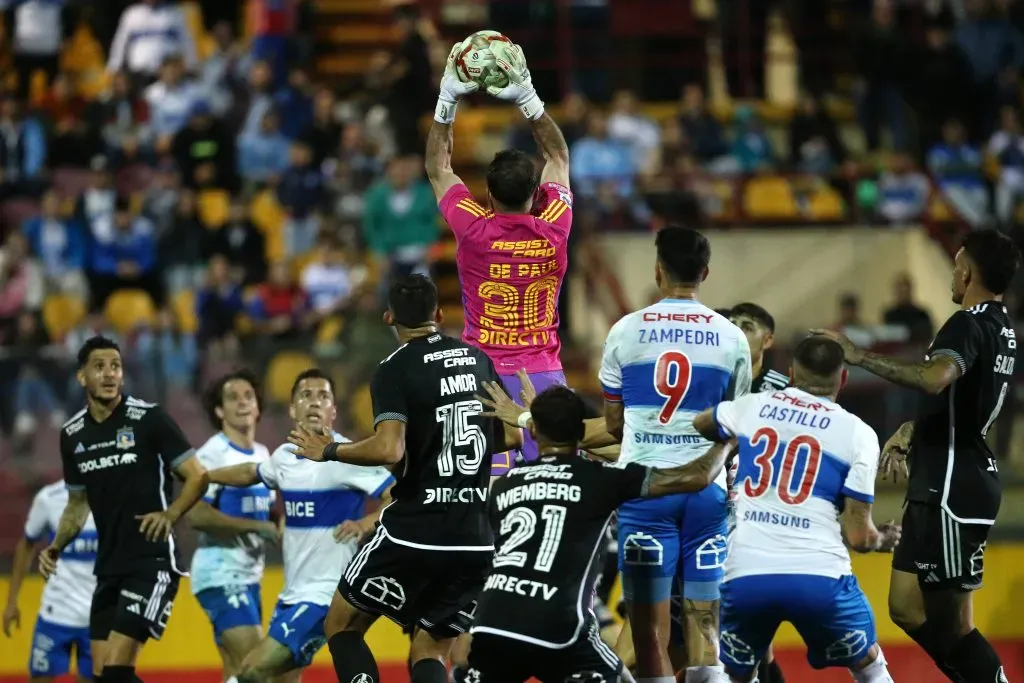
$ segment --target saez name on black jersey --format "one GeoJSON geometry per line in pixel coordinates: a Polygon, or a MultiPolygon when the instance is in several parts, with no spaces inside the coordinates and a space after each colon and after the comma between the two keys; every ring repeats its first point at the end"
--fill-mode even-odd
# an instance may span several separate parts
{"type": "Polygon", "coordinates": [[[373,377],[371,387],[375,426],[383,421],[398,420],[406,423],[406,455],[395,471],[397,482],[392,492],[394,502],[385,509],[381,521],[389,537],[400,543],[453,550],[493,548],[493,540],[485,514],[490,481],[490,455],[504,450],[503,426],[497,419],[480,417],[483,407],[473,396],[483,392],[482,382],[501,382],[490,359],[481,351],[449,336],[437,334],[417,338],[405,344],[380,364],[373,377]]]}
{"type": "Polygon", "coordinates": [[[605,530],[614,511],[624,502],[647,494],[651,469],[633,463],[619,468],[575,457],[547,457],[513,470],[493,484],[489,518],[498,538],[491,571],[479,599],[472,632],[490,633],[548,648],[564,648],[575,642],[587,625],[589,606],[600,567],[593,561],[605,540],[605,530]]]}
{"type": "Polygon", "coordinates": [[[111,416],[99,423],[85,409],[76,414],[61,428],[60,441],[64,478],[70,490],[84,488],[98,530],[99,544],[95,574],[99,577],[123,576],[143,572],[166,570],[183,573],[173,534],[166,541],[150,542],[140,534],[138,516],[167,509],[172,496],[172,470],[194,455],[195,451],[177,425],[160,406],[125,395],[111,416]]]}
{"type": "Polygon", "coordinates": [[[1002,302],[990,301],[956,312],[940,329],[928,351],[929,357],[948,356],[955,360],[961,371],[961,377],[939,394],[924,399],[915,422],[910,455],[910,476],[907,500],[939,505],[957,522],[972,524],[993,524],[999,508],[1001,496],[996,460],[985,442],[985,435],[999,414],[1007,394],[1012,388],[1016,349],[1015,332],[1002,302]]]}

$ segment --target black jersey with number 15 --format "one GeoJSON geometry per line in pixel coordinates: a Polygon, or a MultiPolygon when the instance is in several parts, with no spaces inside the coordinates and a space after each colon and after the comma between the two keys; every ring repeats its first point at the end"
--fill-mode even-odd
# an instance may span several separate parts
{"type": "Polygon", "coordinates": [[[973,524],[992,524],[999,509],[1001,494],[996,460],[985,441],[985,435],[997,417],[1012,386],[1016,349],[1014,329],[1003,303],[991,300],[955,313],[940,329],[928,351],[929,357],[947,356],[956,361],[962,376],[939,394],[924,399],[915,422],[911,448],[908,500],[940,506],[958,522],[973,524]]]}
{"type": "Polygon", "coordinates": [[[460,550],[494,546],[486,515],[490,478],[490,455],[504,450],[503,425],[495,419],[480,417],[483,407],[474,395],[483,393],[483,381],[501,382],[491,361],[483,352],[449,336],[438,334],[411,339],[380,364],[370,382],[375,426],[390,419],[406,423],[406,452],[404,460],[395,468],[396,484],[392,492],[393,500],[380,519],[389,537],[399,543],[430,548],[460,550]]]}

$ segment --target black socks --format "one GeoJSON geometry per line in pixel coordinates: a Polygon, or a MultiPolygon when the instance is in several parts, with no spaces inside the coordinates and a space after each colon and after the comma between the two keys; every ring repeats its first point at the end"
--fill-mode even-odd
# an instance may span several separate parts
{"type": "Polygon", "coordinates": [[[990,644],[978,630],[974,629],[958,641],[951,650],[947,658],[948,664],[962,679],[966,683],[1005,683],[1006,679],[1000,659],[990,644]]]}
{"type": "Polygon", "coordinates": [[[350,631],[342,631],[331,637],[328,642],[336,674],[339,681],[350,682],[358,679],[357,683],[379,683],[380,677],[376,662],[361,633],[350,631]]]}
{"type": "Polygon", "coordinates": [[[105,666],[102,671],[101,675],[97,678],[97,683],[135,683],[142,680],[135,677],[135,667],[129,666],[105,666]]]}
{"type": "Polygon", "coordinates": [[[762,660],[758,669],[758,679],[759,683],[786,683],[781,669],[776,660],[769,662],[762,660]]]}
{"type": "Polygon", "coordinates": [[[415,662],[412,667],[411,683],[447,683],[448,675],[447,670],[444,664],[436,659],[425,659],[415,662]]]}

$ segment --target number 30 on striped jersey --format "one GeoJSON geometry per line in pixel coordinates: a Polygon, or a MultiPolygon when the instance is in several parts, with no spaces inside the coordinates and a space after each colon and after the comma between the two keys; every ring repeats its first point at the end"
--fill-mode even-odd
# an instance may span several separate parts
{"type": "Polygon", "coordinates": [[[658,358],[655,365],[654,380],[654,387],[659,396],[666,398],[659,413],[659,423],[665,425],[670,423],[684,399],[689,389],[692,375],[692,366],[687,355],[679,351],[665,351],[658,358]]]}
{"type": "MultiPolygon", "coordinates": [[[[787,443],[781,455],[781,468],[777,484],[777,490],[780,500],[791,505],[799,505],[805,502],[810,496],[819,473],[822,454],[821,442],[809,435],[798,435],[787,443]],[[802,450],[807,455],[803,470],[794,490],[794,480],[798,457],[802,450]]],[[[771,458],[781,450],[779,435],[775,428],[763,427],[756,431],[750,441],[754,451],[760,450],[754,458],[754,464],[757,469],[756,475],[746,477],[743,485],[745,495],[752,498],[763,496],[769,489],[774,478],[775,466],[771,458]]]]}

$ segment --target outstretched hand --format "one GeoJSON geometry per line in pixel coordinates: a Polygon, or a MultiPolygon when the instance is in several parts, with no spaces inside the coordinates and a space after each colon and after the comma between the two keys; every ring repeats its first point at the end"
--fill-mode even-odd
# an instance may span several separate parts
{"type": "Polygon", "coordinates": [[[847,337],[841,333],[836,331],[824,329],[810,329],[810,335],[822,336],[837,342],[842,348],[846,362],[852,365],[859,365],[864,356],[864,351],[858,347],[847,337]]]}
{"type": "Polygon", "coordinates": [[[486,417],[494,417],[513,427],[519,427],[519,417],[527,410],[515,402],[505,391],[501,384],[494,382],[483,382],[482,386],[489,396],[476,395],[475,398],[481,402],[488,410],[480,414],[486,417]]]}
{"type": "Polygon", "coordinates": [[[522,405],[528,408],[536,397],[537,392],[528,372],[523,367],[516,372],[516,376],[520,383],[521,388],[520,393],[520,398],[522,405]]]}
{"type": "Polygon", "coordinates": [[[314,430],[302,424],[298,424],[289,433],[288,440],[295,448],[295,454],[309,460],[320,462],[325,460],[323,452],[326,447],[335,441],[329,429],[325,427],[320,430],[314,430]]]}

